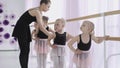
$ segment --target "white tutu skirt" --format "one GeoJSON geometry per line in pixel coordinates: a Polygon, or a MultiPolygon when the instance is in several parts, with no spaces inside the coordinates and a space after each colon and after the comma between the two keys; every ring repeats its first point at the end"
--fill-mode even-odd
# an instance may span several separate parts
{"type": "Polygon", "coordinates": [[[51,52],[51,56],[65,56],[66,51],[65,50],[65,45],[54,45],[58,47],[54,48],[52,48],[51,52]]]}
{"type": "Polygon", "coordinates": [[[85,52],[87,53],[84,52],[80,54],[74,54],[73,59],[74,64],[75,63],[77,68],[91,68],[91,66],[90,62],[91,64],[90,59],[90,52],[85,52]]]}
{"type": "Polygon", "coordinates": [[[50,48],[47,44],[47,39],[39,39],[35,41],[35,46],[34,47],[37,54],[47,54],[50,50],[50,48]]]}
{"type": "Polygon", "coordinates": [[[66,53],[65,48],[67,46],[63,45],[54,45],[58,47],[54,48],[52,48],[50,55],[51,53],[51,59],[53,62],[53,68],[66,68],[65,65],[65,57],[66,53]]]}

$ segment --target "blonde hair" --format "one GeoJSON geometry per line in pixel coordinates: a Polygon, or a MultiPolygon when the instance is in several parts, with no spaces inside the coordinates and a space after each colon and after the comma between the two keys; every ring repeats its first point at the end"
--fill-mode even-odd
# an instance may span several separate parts
{"type": "Polygon", "coordinates": [[[54,22],[56,23],[61,22],[64,26],[66,22],[64,18],[59,18],[54,22]]]}
{"type": "Polygon", "coordinates": [[[93,22],[86,20],[82,22],[84,23],[88,23],[88,25],[89,23],[88,28],[92,30],[89,30],[92,32],[94,30],[94,26],[93,22]]]}

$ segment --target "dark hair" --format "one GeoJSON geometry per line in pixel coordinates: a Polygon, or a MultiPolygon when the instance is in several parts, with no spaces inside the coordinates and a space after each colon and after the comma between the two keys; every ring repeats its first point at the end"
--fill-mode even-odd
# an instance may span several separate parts
{"type": "Polygon", "coordinates": [[[45,21],[49,22],[47,21],[50,19],[46,16],[42,16],[42,20],[45,21]]]}
{"type": "Polygon", "coordinates": [[[41,0],[40,3],[40,5],[43,3],[47,4],[52,1],[48,0],[41,0]]]}

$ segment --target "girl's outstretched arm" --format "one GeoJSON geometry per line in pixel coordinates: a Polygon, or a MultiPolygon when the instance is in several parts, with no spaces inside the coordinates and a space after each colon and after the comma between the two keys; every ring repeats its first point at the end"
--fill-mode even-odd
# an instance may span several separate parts
{"type": "Polygon", "coordinates": [[[99,44],[100,43],[104,41],[105,39],[106,41],[109,36],[99,37],[95,37],[93,33],[91,36],[91,37],[93,41],[99,44]]]}

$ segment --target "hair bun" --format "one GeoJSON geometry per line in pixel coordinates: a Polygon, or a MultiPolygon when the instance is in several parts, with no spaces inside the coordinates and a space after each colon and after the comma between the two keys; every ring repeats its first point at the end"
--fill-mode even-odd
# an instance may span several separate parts
{"type": "Polygon", "coordinates": [[[43,1],[51,1],[49,0],[40,0],[43,1]]]}
{"type": "Polygon", "coordinates": [[[48,0],[41,0],[40,3],[40,4],[44,3],[47,4],[52,1],[48,0]]]}

